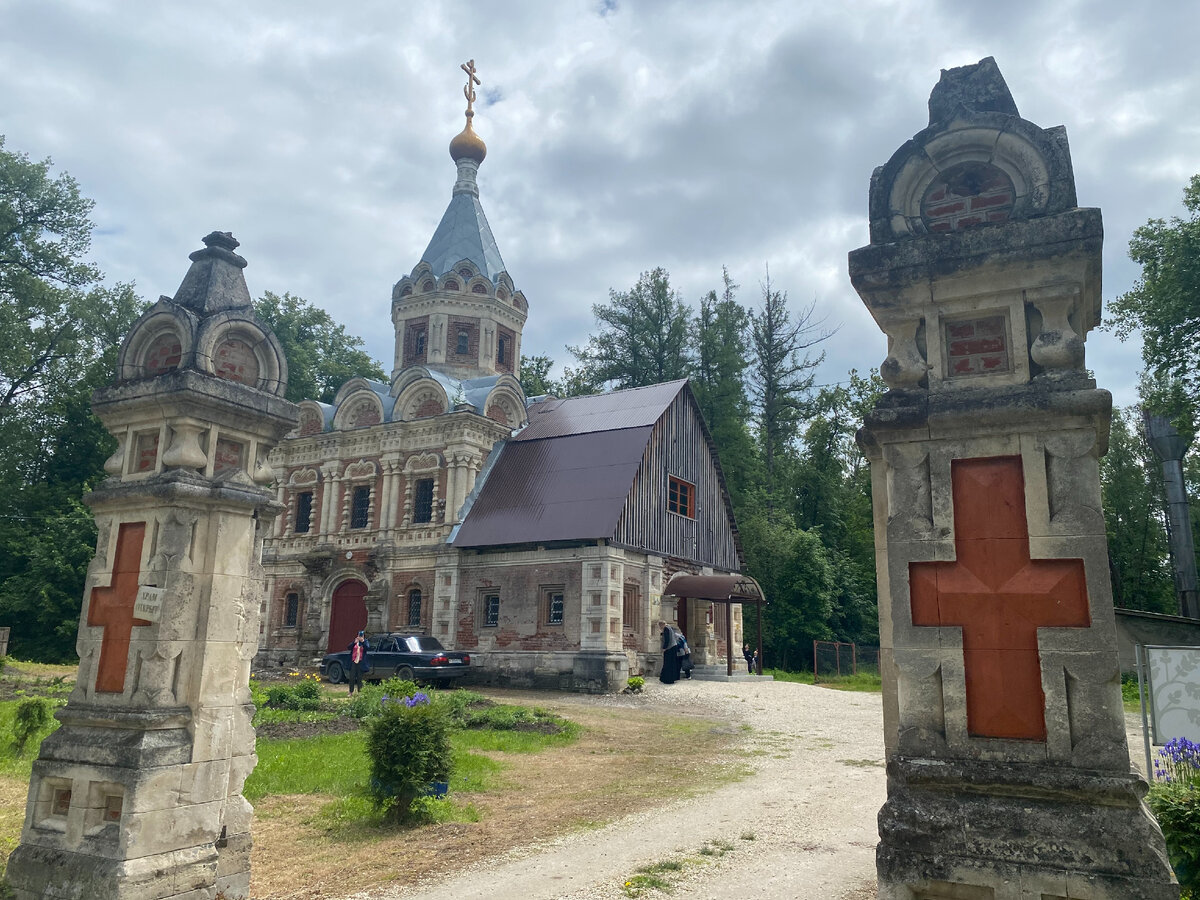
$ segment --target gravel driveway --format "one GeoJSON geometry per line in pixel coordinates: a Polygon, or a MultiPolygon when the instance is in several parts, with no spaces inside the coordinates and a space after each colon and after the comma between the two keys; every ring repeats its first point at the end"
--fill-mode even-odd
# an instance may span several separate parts
{"type": "Polygon", "coordinates": [[[697,711],[752,728],[750,763],[757,770],[750,778],[668,807],[627,817],[601,829],[531,844],[479,866],[422,886],[371,890],[354,896],[359,900],[624,900],[623,885],[640,866],[667,861],[685,861],[681,871],[672,875],[673,896],[691,898],[769,898],[780,900],[868,900],[875,897],[874,848],[877,841],[876,815],[886,796],[880,694],[843,692],[805,685],[766,681],[724,682],[682,681],[670,686],[649,679],[642,697],[585,697],[584,702],[619,705],[631,703],[697,711]],[[707,842],[710,848],[730,848],[720,856],[696,853],[707,842]]]}

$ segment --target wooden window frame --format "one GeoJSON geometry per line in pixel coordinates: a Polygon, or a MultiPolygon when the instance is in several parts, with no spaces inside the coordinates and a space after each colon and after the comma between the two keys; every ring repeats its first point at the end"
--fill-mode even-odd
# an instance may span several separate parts
{"type": "Polygon", "coordinates": [[[695,498],[696,487],[694,483],[673,475],[668,475],[668,486],[667,507],[669,512],[695,520],[696,505],[695,498]]]}

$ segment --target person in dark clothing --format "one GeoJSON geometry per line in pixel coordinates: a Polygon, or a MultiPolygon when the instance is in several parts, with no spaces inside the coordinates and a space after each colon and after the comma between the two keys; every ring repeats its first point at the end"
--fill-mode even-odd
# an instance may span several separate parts
{"type": "Polygon", "coordinates": [[[359,631],[355,639],[348,647],[350,654],[350,663],[348,677],[350,694],[354,693],[356,686],[361,693],[362,687],[362,676],[370,669],[367,653],[370,649],[369,643],[366,639],[363,631],[359,631]]]}
{"type": "Polygon", "coordinates": [[[678,680],[680,672],[680,658],[677,653],[678,647],[677,633],[664,622],[661,631],[661,648],[663,652],[663,662],[660,674],[660,681],[665,684],[671,684],[678,680]]]}
{"type": "Polygon", "coordinates": [[[679,658],[680,666],[680,673],[684,679],[690,679],[694,666],[692,661],[690,648],[682,632],[676,631],[677,647],[676,654],[679,658]]]}
{"type": "Polygon", "coordinates": [[[748,643],[744,643],[743,648],[743,655],[748,667],[748,674],[755,674],[756,651],[752,651],[748,643]]]}

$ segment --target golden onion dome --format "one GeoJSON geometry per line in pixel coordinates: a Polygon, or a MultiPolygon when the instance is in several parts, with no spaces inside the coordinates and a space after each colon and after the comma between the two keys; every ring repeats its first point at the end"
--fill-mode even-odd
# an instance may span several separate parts
{"type": "Polygon", "coordinates": [[[464,130],[452,139],[449,145],[449,151],[454,162],[466,158],[472,159],[481,164],[486,155],[487,149],[483,140],[473,131],[470,114],[469,112],[464,130]]]}

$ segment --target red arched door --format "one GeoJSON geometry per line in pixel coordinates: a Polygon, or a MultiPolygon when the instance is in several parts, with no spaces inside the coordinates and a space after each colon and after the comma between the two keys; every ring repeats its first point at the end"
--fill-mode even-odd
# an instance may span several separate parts
{"type": "Polygon", "coordinates": [[[346,649],[353,641],[358,631],[365,628],[367,621],[367,611],[364,598],[368,587],[358,580],[348,580],[343,582],[334,590],[331,603],[328,652],[336,652],[346,649]]]}

